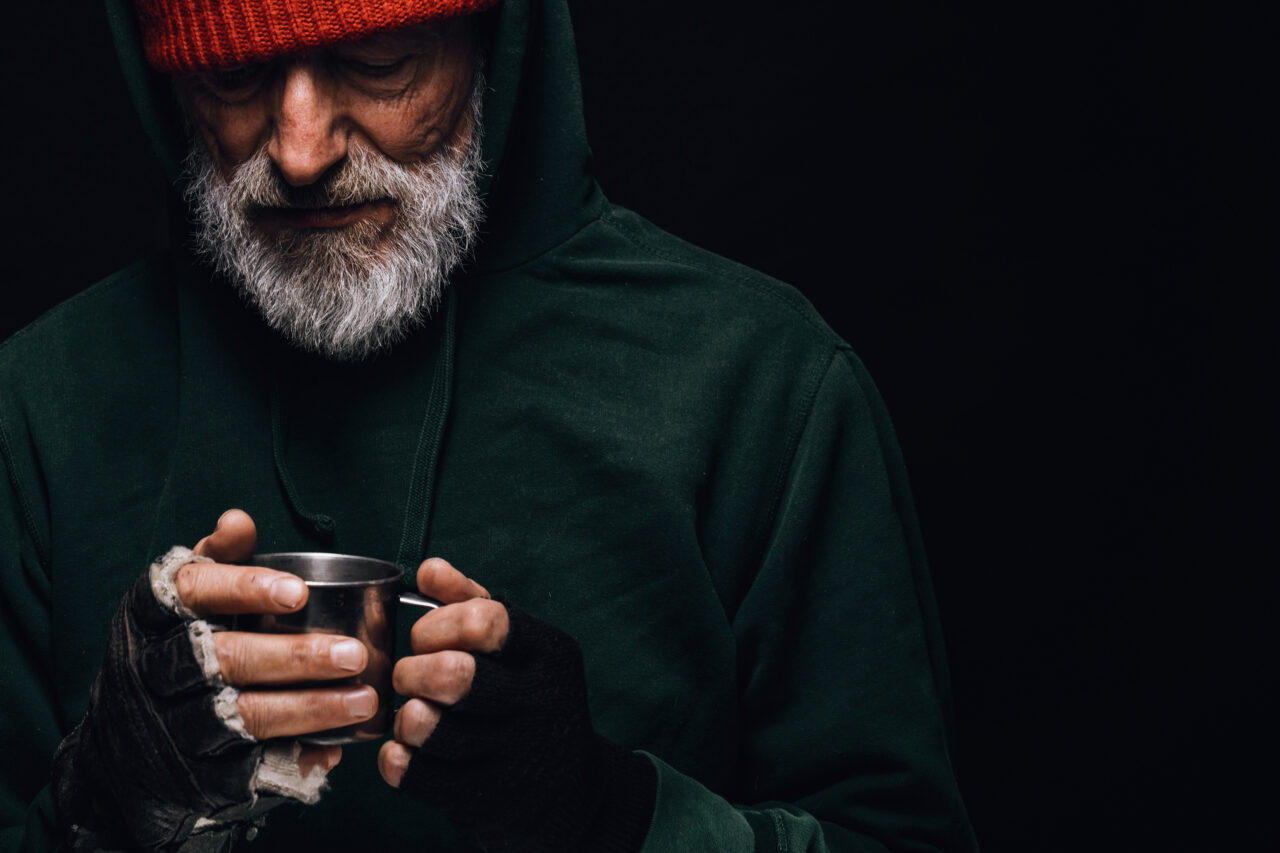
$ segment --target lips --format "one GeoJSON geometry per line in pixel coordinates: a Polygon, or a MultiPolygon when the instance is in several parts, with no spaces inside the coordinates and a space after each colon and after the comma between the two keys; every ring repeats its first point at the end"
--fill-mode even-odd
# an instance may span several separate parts
{"type": "Polygon", "coordinates": [[[278,228],[296,230],[341,228],[367,218],[384,219],[392,206],[390,200],[377,200],[357,204],[317,208],[263,208],[254,212],[254,220],[267,228],[278,228]]]}

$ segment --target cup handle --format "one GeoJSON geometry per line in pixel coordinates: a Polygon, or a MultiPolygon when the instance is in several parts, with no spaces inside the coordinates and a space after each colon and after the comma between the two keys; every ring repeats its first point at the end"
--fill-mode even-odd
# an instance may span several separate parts
{"type": "Polygon", "coordinates": [[[442,603],[434,599],[419,594],[408,592],[401,592],[399,595],[399,601],[401,604],[414,606],[426,609],[435,609],[441,606],[442,603]]]}

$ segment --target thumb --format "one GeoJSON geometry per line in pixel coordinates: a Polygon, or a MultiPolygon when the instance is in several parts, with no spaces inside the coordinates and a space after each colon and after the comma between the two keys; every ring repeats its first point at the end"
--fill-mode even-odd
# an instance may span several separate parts
{"type": "Polygon", "coordinates": [[[244,510],[232,509],[223,513],[216,524],[214,532],[200,540],[192,551],[196,554],[207,557],[217,562],[229,563],[247,560],[255,552],[257,540],[256,527],[251,517],[244,510]]]}

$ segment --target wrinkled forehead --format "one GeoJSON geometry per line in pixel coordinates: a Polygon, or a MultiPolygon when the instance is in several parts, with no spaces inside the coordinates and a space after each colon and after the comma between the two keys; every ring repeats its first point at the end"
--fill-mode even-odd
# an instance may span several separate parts
{"type": "Polygon", "coordinates": [[[154,68],[165,73],[185,73],[238,66],[366,37],[418,24],[477,12],[497,4],[498,0],[254,0],[250,3],[227,0],[134,0],[147,59],[154,68]]]}

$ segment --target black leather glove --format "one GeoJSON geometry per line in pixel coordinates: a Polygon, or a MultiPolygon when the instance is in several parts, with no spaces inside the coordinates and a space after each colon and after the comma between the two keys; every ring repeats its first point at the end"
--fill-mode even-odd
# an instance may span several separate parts
{"type": "MultiPolygon", "coordinates": [[[[61,745],[54,757],[53,790],[60,821],[71,849],[218,850],[227,848],[235,836],[270,807],[286,801],[284,797],[254,797],[250,791],[264,745],[232,730],[214,710],[223,688],[219,678],[210,679],[195,652],[188,628],[194,622],[158,602],[151,583],[155,567],[132,584],[114,616],[103,665],[91,690],[89,712],[61,745]]],[[[189,552],[176,548],[162,560],[190,561],[189,552]]]]}
{"type": "Polygon", "coordinates": [[[590,726],[582,654],[572,637],[504,601],[511,624],[505,645],[497,655],[476,654],[477,666],[470,693],[443,713],[437,728],[412,758],[401,781],[400,790],[442,809],[460,831],[492,853],[636,853],[644,842],[656,798],[656,771],[650,761],[596,734],[590,726]]]}

